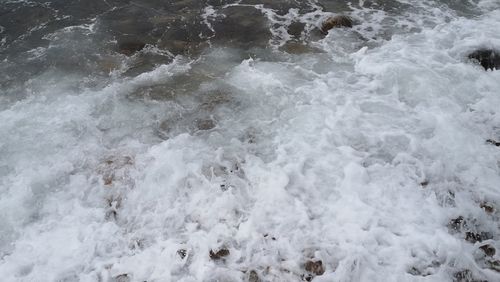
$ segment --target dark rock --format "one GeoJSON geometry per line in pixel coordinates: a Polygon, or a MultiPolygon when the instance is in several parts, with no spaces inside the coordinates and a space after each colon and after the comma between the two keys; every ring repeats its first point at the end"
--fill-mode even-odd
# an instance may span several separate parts
{"type": "Polygon", "coordinates": [[[466,232],[466,235],[465,240],[472,243],[481,242],[482,240],[480,234],[479,234],[472,232],[466,232]]]}
{"type": "Polygon", "coordinates": [[[179,249],[178,251],[177,249],[177,254],[182,258],[180,259],[184,259],[185,258],[187,254],[187,250],[183,249],[179,249]]]}
{"type": "Polygon", "coordinates": [[[293,22],[288,26],[287,33],[291,35],[297,39],[300,39],[301,35],[304,30],[305,26],[305,24],[301,22],[293,22]]]}
{"type": "Polygon", "coordinates": [[[197,120],[196,122],[196,126],[198,130],[208,130],[212,129],[216,126],[215,122],[211,119],[206,119],[202,120],[197,120]]]}
{"type": "Polygon", "coordinates": [[[326,33],[329,30],[333,28],[339,28],[343,27],[352,28],[353,24],[353,23],[352,19],[346,16],[341,15],[328,18],[323,24],[321,30],[326,33]]]}
{"type": "Polygon", "coordinates": [[[498,147],[500,147],[500,142],[497,141],[492,139],[488,139],[487,141],[486,139],[486,143],[488,143],[498,147]]]}
{"type": "Polygon", "coordinates": [[[450,220],[450,222],[448,223],[448,227],[452,230],[455,231],[459,232],[458,231],[462,230],[462,228],[466,225],[465,218],[464,220],[463,216],[460,216],[455,219],[450,220]]]}
{"type": "Polygon", "coordinates": [[[486,232],[474,233],[476,232],[474,232],[469,231],[465,233],[465,240],[472,243],[482,242],[482,241],[491,239],[492,238],[493,238],[490,233],[486,232]]]}
{"type": "Polygon", "coordinates": [[[486,49],[482,49],[473,52],[467,56],[470,59],[479,62],[484,69],[487,70],[491,69],[492,70],[500,69],[500,53],[494,50],[486,49]]]}
{"type": "Polygon", "coordinates": [[[471,243],[481,242],[485,240],[491,239],[492,237],[490,233],[486,232],[475,233],[475,232],[468,231],[465,235],[466,235],[465,240],[471,243]]]}
{"type": "Polygon", "coordinates": [[[316,261],[308,260],[304,265],[306,271],[313,273],[316,275],[320,275],[324,274],[325,270],[321,260],[316,261]]]}
{"type": "Polygon", "coordinates": [[[313,275],[309,274],[304,275],[304,274],[301,276],[303,281],[313,281],[311,280],[315,277],[313,275]]]}
{"type": "Polygon", "coordinates": [[[251,270],[249,273],[248,280],[248,282],[259,282],[261,281],[256,271],[255,270],[251,270]]]}
{"type": "Polygon", "coordinates": [[[219,260],[229,255],[230,253],[231,252],[227,249],[223,248],[224,249],[221,249],[216,252],[215,252],[212,250],[209,251],[209,255],[211,259],[215,260],[219,260]]]}
{"type": "Polygon", "coordinates": [[[127,56],[130,56],[144,48],[146,44],[144,42],[138,41],[124,41],[118,43],[118,51],[123,54],[127,56]]]}
{"type": "Polygon", "coordinates": [[[479,248],[486,254],[484,255],[490,256],[490,257],[495,255],[496,254],[496,250],[493,246],[489,245],[484,245],[480,247],[479,248]]]}
{"type": "Polygon", "coordinates": [[[429,181],[426,180],[422,182],[419,184],[423,187],[424,187],[428,186],[429,182],[429,181]]]}
{"type": "MultiPolygon", "coordinates": [[[[267,234],[262,235],[265,237],[263,238],[268,238],[269,236],[269,234],[265,233],[267,234]]],[[[277,239],[273,236],[270,237],[274,242],[275,240],[277,239]]]]}
{"type": "Polygon", "coordinates": [[[105,213],[105,219],[108,220],[117,220],[117,217],[118,215],[116,210],[110,210],[105,213]]]}

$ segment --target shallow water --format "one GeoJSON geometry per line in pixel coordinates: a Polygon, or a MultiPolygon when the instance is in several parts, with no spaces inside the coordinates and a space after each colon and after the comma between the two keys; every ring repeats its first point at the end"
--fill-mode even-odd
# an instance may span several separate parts
{"type": "Polygon", "coordinates": [[[219,1],[4,1],[0,1],[0,275],[2,281],[254,281],[257,275],[261,281],[432,281],[500,281],[500,255],[484,251],[489,248],[499,249],[500,148],[485,140],[500,140],[500,71],[487,71],[466,57],[479,48],[500,48],[500,3],[494,0],[446,1],[267,1],[263,0],[219,1]],[[323,20],[338,13],[348,15],[356,22],[352,29],[334,29],[325,34],[320,31],[323,20]],[[306,269],[306,261],[321,261],[325,271],[317,276],[306,269]],[[230,254],[218,260],[208,254],[226,248],[230,254]]]}

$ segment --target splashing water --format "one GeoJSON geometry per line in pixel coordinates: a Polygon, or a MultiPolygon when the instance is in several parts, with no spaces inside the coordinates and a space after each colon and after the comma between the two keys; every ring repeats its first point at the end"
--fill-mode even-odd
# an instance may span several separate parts
{"type": "Polygon", "coordinates": [[[500,71],[486,71],[467,56],[480,48],[500,49],[500,4],[496,1],[312,1],[124,1],[53,1],[0,1],[0,225],[0,276],[3,281],[311,281],[499,281],[500,149],[500,71]],[[355,26],[320,32],[322,24],[328,17],[342,14],[352,17],[355,26]]]}

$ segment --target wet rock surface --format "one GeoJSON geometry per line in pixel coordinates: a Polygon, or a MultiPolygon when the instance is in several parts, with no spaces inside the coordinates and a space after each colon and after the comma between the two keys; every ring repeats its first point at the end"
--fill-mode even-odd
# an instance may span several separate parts
{"type": "Polygon", "coordinates": [[[315,276],[323,275],[325,273],[325,269],[321,260],[308,260],[304,265],[305,270],[309,272],[315,276]]]}
{"type": "Polygon", "coordinates": [[[484,202],[480,204],[480,206],[486,213],[491,214],[495,212],[495,208],[494,207],[491,203],[485,202],[484,202]]]}
{"type": "Polygon", "coordinates": [[[314,53],[319,53],[323,52],[322,50],[315,48],[301,42],[300,42],[289,41],[278,49],[287,53],[297,55],[301,54],[314,53]]]}
{"type": "Polygon", "coordinates": [[[262,281],[259,276],[257,272],[255,270],[251,270],[250,272],[249,270],[248,277],[247,281],[250,282],[260,282],[262,281]]]}
{"type": "Polygon", "coordinates": [[[490,256],[491,257],[495,255],[496,254],[496,250],[493,246],[489,245],[484,245],[479,248],[484,252],[486,256],[490,256]]]}
{"type": "Polygon", "coordinates": [[[177,253],[181,259],[184,259],[187,255],[187,250],[185,249],[180,249],[176,251],[178,252],[177,253]]]}
{"type": "Polygon", "coordinates": [[[463,216],[460,216],[456,218],[449,221],[451,222],[448,223],[448,227],[452,230],[456,232],[458,232],[460,231],[464,228],[466,223],[465,220],[463,216]]]}
{"type": "Polygon", "coordinates": [[[488,49],[482,49],[469,53],[468,58],[474,61],[479,63],[485,70],[495,70],[500,69],[500,52],[496,50],[488,49]]]}
{"type": "Polygon", "coordinates": [[[484,227],[476,223],[476,219],[470,219],[466,220],[463,216],[460,216],[454,219],[453,219],[448,223],[448,227],[450,231],[450,233],[455,234],[460,234],[464,240],[468,242],[473,244],[482,242],[493,238],[493,234],[485,231],[481,231],[484,227]]]}
{"type": "Polygon", "coordinates": [[[500,142],[493,139],[488,139],[486,142],[489,144],[499,147],[500,147],[500,142]]]}
{"type": "Polygon", "coordinates": [[[323,32],[328,32],[330,29],[335,28],[352,28],[353,24],[353,23],[352,19],[347,16],[341,15],[337,16],[331,17],[324,21],[321,28],[323,32]]]}
{"type": "Polygon", "coordinates": [[[485,240],[487,240],[493,238],[492,234],[491,234],[487,232],[480,232],[478,233],[469,231],[465,233],[465,240],[471,243],[481,242],[485,240]]]}
{"type": "Polygon", "coordinates": [[[215,250],[217,251],[211,250],[209,252],[209,257],[213,260],[220,260],[230,255],[230,251],[228,249],[222,248],[223,249],[215,250]]]}

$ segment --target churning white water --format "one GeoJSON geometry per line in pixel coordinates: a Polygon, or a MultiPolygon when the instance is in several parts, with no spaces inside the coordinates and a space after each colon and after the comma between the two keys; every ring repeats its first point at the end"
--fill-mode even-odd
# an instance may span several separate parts
{"type": "MultiPolygon", "coordinates": [[[[267,2],[251,1],[202,4],[200,37],[207,41],[197,56],[186,56],[152,43],[133,56],[110,53],[93,53],[107,45],[99,15],[87,22],[52,30],[42,36],[47,44],[8,56],[8,28],[0,29],[3,52],[0,116],[0,281],[335,281],[500,281],[500,149],[491,140],[500,140],[500,71],[486,71],[466,56],[479,48],[500,48],[500,3],[496,1],[397,1],[360,1],[356,4],[307,2],[307,8],[292,7],[281,12],[267,2]],[[217,41],[217,23],[229,19],[226,9],[239,21],[248,21],[250,28],[267,30],[271,37],[260,46],[261,38],[236,33],[217,41]],[[356,22],[353,28],[332,29],[325,37],[314,33],[326,17],[340,13],[349,14],[356,22]],[[287,30],[295,21],[304,25],[295,46],[287,30]],[[264,18],[263,28],[253,24],[253,16],[235,9],[245,9],[264,18]],[[321,261],[323,271],[312,271],[306,263],[321,261]],[[41,70],[24,76],[20,69],[41,66],[41,70]],[[253,37],[247,43],[237,36],[253,37]]],[[[16,2],[0,2],[5,8],[16,2]]],[[[152,20],[166,20],[155,15],[152,20]]]]}

